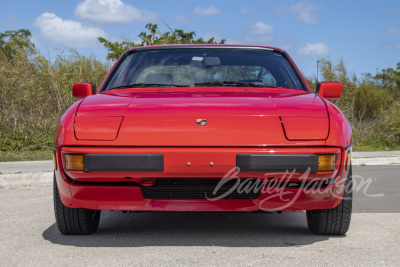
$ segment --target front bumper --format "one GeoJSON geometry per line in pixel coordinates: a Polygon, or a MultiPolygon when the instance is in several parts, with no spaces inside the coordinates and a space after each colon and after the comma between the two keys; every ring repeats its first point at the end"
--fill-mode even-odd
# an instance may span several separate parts
{"type": "Polygon", "coordinates": [[[56,155],[58,168],[55,173],[61,199],[67,207],[109,210],[164,211],[238,211],[275,210],[305,210],[333,208],[340,203],[343,192],[343,185],[348,173],[344,167],[346,154],[344,148],[326,147],[292,148],[185,148],[156,148],[152,147],[136,148],[82,147],[58,147],[56,155]],[[258,197],[253,199],[144,199],[141,189],[143,179],[215,178],[220,179],[224,177],[237,178],[254,178],[260,181],[276,181],[276,183],[265,183],[258,197]],[[309,172],[302,170],[298,172],[279,170],[248,170],[237,172],[237,155],[286,155],[290,157],[297,155],[308,155],[312,157],[317,154],[337,154],[336,169],[330,172],[309,172]],[[66,171],[64,153],[83,153],[95,157],[99,155],[136,155],[157,154],[163,156],[163,168],[155,170],[106,170],[66,171]],[[318,181],[321,186],[310,188],[304,185],[318,181]]]}

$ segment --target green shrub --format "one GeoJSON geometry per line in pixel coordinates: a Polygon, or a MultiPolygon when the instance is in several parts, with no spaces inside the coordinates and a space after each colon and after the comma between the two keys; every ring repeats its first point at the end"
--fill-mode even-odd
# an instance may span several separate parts
{"type": "Polygon", "coordinates": [[[344,113],[352,126],[353,130],[353,138],[355,145],[355,149],[398,149],[400,145],[400,103],[399,90],[400,64],[399,62],[397,72],[392,69],[384,70],[376,75],[367,74],[361,79],[357,79],[354,75],[350,78],[342,59],[335,65],[329,60],[320,59],[322,80],[341,82],[343,85],[343,94],[341,98],[333,101],[344,113]]]}
{"type": "Polygon", "coordinates": [[[7,57],[4,53],[0,53],[0,86],[1,90],[0,97],[0,151],[26,149],[30,150],[47,149],[52,142],[55,128],[62,114],[74,101],[71,93],[73,82],[92,82],[100,84],[110,66],[101,62],[94,57],[84,57],[73,50],[59,54],[54,62],[36,52],[32,55],[28,55],[24,49],[20,49],[12,58],[7,57]]]}

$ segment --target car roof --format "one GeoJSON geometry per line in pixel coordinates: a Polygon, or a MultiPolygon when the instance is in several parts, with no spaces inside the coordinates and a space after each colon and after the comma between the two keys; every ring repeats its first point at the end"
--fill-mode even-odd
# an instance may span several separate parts
{"type": "Polygon", "coordinates": [[[255,45],[249,45],[227,44],[173,44],[171,45],[161,45],[143,46],[133,47],[127,50],[127,51],[148,50],[169,49],[180,48],[227,48],[248,49],[256,49],[274,51],[278,51],[286,53],[286,51],[282,49],[274,47],[255,45]]]}

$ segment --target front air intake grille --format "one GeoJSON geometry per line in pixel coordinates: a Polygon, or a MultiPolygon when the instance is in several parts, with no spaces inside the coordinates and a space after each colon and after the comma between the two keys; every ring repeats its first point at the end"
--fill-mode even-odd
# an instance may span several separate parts
{"type": "Polygon", "coordinates": [[[256,183],[256,179],[240,179],[240,184],[235,178],[228,181],[224,180],[222,185],[214,195],[213,192],[221,180],[222,179],[198,178],[194,178],[186,179],[188,178],[173,179],[165,178],[163,179],[156,179],[154,186],[142,186],[141,189],[142,194],[145,199],[206,199],[207,196],[210,199],[217,198],[220,196],[224,195],[223,199],[255,199],[259,197],[261,190],[261,183],[256,183]],[[225,196],[225,193],[231,190],[231,192],[225,196]]]}

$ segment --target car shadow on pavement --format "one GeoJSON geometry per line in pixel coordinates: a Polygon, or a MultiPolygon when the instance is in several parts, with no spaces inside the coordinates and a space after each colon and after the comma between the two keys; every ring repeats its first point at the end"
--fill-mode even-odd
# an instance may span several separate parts
{"type": "Polygon", "coordinates": [[[80,247],[131,247],[154,246],[212,246],[235,247],[285,247],[302,246],[326,240],[330,237],[314,235],[308,231],[305,212],[285,212],[281,214],[218,213],[166,212],[124,213],[116,211],[103,211],[98,232],[88,236],[63,236],[54,224],[45,230],[42,235],[44,239],[56,244],[80,247]]]}

